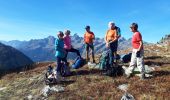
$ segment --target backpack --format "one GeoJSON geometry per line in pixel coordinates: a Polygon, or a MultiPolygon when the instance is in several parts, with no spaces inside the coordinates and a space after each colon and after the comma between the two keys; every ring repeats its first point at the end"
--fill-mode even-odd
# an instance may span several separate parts
{"type": "Polygon", "coordinates": [[[71,67],[74,69],[77,69],[81,67],[85,64],[85,60],[83,58],[79,57],[77,57],[71,67]]]}
{"type": "Polygon", "coordinates": [[[106,72],[105,74],[108,76],[120,76],[124,74],[124,71],[122,67],[120,66],[116,67],[109,67],[106,72]]]}
{"type": "Polygon", "coordinates": [[[60,72],[61,76],[65,77],[70,75],[71,72],[70,71],[69,65],[68,67],[67,64],[66,65],[63,61],[61,64],[61,68],[60,72]]]}
{"type": "Polygon", "coordinates": [[[53,68],[52,66],[48,66],[47,70],[45,74],[45,84],[48,85],[56,83],[56,72],[53,68]]]}
{"type": "Polygon", "coordinates": [[[104,51],[100,57],[99,60],[99,69],[102,70],[106,70],[107,68],[108,65],[109,67],[109,51],[107,50],[108,51],[104,51]]]}
{"type": "Polygon", "coordinates": [[[122,61],[123,63],[127,63],[130,62],[132,53],[127,54],[122,56],[122,61]]]}
{"type": "Polygon", "coordinates": [[[115,26],[117,33],[117,35],[121,36],[121,31],[119,27],[115,26]]]}

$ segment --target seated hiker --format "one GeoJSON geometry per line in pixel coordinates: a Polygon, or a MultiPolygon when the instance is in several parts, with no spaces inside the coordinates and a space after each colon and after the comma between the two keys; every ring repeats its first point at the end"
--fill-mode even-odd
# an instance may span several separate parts
{"type": "Polygon", "coordinates": [[[57,37],[55,41],[55,52],[56,50],[55,56],[57,60],[57,70],[56,68],[57,72],[57,78],[59,82],[60,80],[61,74],[60,71],[61,73],[62,62],[63,62],[67,63],[66,62],[65,56],[66,52],[64,48],[64,41],[63,37],[64,35],[62,31],[60,31],[57,33],[57,37]]]}
{"type": "Polygon", "coordinates": [[[86,60],[88,63],[89,59],[89,47],[92,51],[92,55],[93,63],[95,63],[94,54],[94,47],[93,42],[95,38],[95,37],[94,33],[90,31],[90,26],[87,26],[85,27],[86,31],[84,35],[84,40],[86,51],[86,60]]]}
{"type": "MultiPolygon", "coordinates": [[[[70,32],[71,34],[70,30],[66,30],[65,32],[64,41],[64,48],[66,52],[65,57],[65,59],[67,59],[68,52],[75,52],[81,59],[81,56],[79,50],[73,48],[72,44],[71,46],[71,41],[70,32]]],[[[67,61],[68,60],[66,60],[66,61],[67,61]]]]}

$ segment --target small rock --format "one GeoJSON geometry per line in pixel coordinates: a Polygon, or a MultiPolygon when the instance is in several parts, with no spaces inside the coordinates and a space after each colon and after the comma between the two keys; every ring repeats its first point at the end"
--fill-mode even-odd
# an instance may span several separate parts
{"type": "Polygon", "coordinates": [[[32,100],[33,98],[33,96],[31,95],[29,95],[27,96],[28,100],[32,100]]]}
{"type": "Polygon", "coordinates": [[[4,90],[8,87],[2,87],[1,89],[0,87],[0,91],[4,90]]]}
{"type": "Polygon", "coordinates": [[[88,67],[91,68],[95,68],[96,64],[94,63],[88,62],[88,67]]]}
{"type": "Polygon", "coordinates": [[[55,86],[51,87],[49,86],[45,86],[42,91],[42,93],[45,97],[49,97],[47,96],[49,95],[53,92],[63,92],[64,91],[64,87],[60,86],[55,86]]]}
{"type": "Polygon", "coordinates": [[[119,85],[118,87],[121,91],[122,90],[126,92],[128,88],[128,84],[121,84],[123,85],[119,85]]]}
{"type": "MultiPolygon", "coordinates": [[[[149,74],[145,74],[145,77],[148,78],[153,77],[153,75],[149,74]]],[[[140,74],[135,74],[135,75],[140,77],[142,75],[140,74]]]]}
{"type": "MultiPolygon", "coordinates": [[[[149,73],[155,71],[155,68],[154,67],[150,67],[147,65],[143,66],[145,67],[145,73],[149,73]]],[[[138,68],[136,67],[135,66],[134,73],[140,73],[138,68]]]]}
{"type": "Polygon", "coordinates": [[[126,93],[122,96],[121,100],[135,100],[133,96],[131,94],[127,93],[126,93]]]}
{"type": "Polygon", "coordinates": [[[25,72],[21,72],[18,74],[23,74],[25,72]]]}
{"type": "Polygon", "coordinates": [[[58,86],[53,86],[55,87],[51,87],[50,90],[52,91],[59,92],[63,92],[64,91],[64,87],[58,86]]]}
{"type": "Polygon", "coordinates": [[[49,95],[50,91],[50,87],[49,86],[45,86],[42,91],[42,94],[46,97],[49,95]]]}

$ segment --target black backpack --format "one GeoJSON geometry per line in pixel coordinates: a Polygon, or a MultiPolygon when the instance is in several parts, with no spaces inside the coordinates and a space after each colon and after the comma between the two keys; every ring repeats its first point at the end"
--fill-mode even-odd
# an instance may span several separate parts
{"type": "Polygon", "coordinates": [[[129,54],[124,55],[122,58],[123,63],[127,63],[130,62],[132,54],[133,53],[129,53],[129,54]]]}
{"type": "Polygon", "coordinates": [[[124,71],[122,67],[120,66],[116,67],[109,67],[106,72],[105,74],[108,76],[119,76],[123,75],[124,71]]]}
{"type": "Polygon", "coordinates": [[[61,68],[60,73],[62,77],[65,77],[70,75],[71,74],[70,69],[69,65],[68,67],[67,65],[69,64],[65,64],[63,61],[61,64],[61,68]]]}

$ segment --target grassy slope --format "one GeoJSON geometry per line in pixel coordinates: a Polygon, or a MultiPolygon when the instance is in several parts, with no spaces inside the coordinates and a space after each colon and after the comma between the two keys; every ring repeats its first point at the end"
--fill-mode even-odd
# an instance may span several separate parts
{"type": "MultiPolygon", "coordinates": [[[[124,76],[118,77],[114,77],[102,76],[100,72],[97,70],[91,70],[86,67],[88,66],[84,66],[83,68],[77,70],[73,70],[73,76],[67,77],[65,78],[69,81],[61,84],[60,85],[65,87],[65,92],[59,93],[55,93],[49,96],[49,100],[64,99],[70,99],[77,100],[84,99],[109,100],[107,99],[114,100],[120,100],[121,96],[125,93],[117,88],[117,87],[122,84],[126,83],[130,85],[129,86],[128,92],[134,96],[136,100],[168,100],[170,97],[169,92],[170,94],[170,58],[155,56],[151,56],[149,54],[145,61],[146,64],[151,65],[153,64],[162,67],[155,69],[157,70],[151,74],[155,76],[153,78],[149,79],[143,81],[138,78],[140,77],[135,76],[127,80],[124,76]]],[[[56,65],[52,62],[47,62],[49,63],[40,63],[35,66],[37,67],[33,69],[19,74],[14,73],[4,76],[0,81],[0,87],[8,87],[5,89],[0,91],[0,99],[3,100],[21,100],[25,98],[29,95],[33,95],[34,98],[39,99],[43,97],[40,95],[41,91],[44,86],[43,80],[43,76],[47,65],[50,63],[56,65]]]]}

